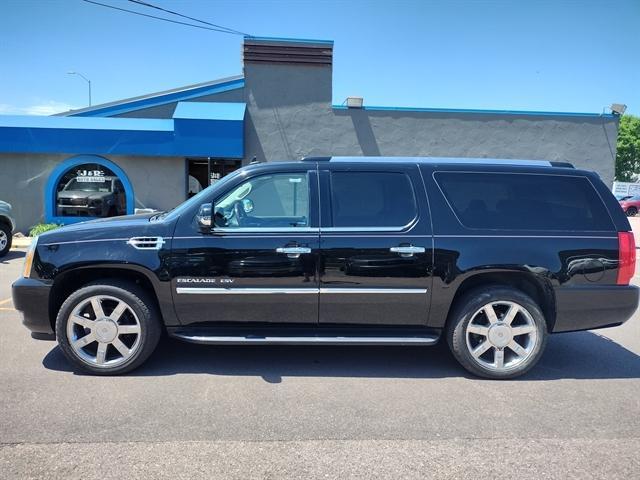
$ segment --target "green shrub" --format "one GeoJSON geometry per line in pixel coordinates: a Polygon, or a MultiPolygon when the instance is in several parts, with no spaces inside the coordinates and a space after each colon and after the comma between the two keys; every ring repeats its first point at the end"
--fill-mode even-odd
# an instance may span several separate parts
{"type": "Polygon", "coordinates": [[[57,224],[53,223],[45,224],[41,223],[34,226],[33,226],[29,232],[29,237],[34,237],[39,235],[48,231],[54,230],[61,227],[62,225],[57,224]]]}

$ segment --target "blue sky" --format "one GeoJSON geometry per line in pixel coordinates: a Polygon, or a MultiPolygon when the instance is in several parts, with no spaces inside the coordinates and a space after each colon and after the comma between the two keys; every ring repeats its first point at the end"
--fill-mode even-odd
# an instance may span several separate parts
{"type": "MultiPolygon", "coordinates": [[[[640,0],[516,0],[332,1],[204,0],[147,0],[152,3],[254,35],[335,40],[333,103],[341,103],[346,96],[364,96],[366,105],[590,112],[598,112],[615,101],[628,104],[630,113],[640,114],[640,0]]],[[[65,74],[69,69],[81,72],[93,81],[93,104],[97,104],[241,73],[241,37],[180,26],[115,11],[76,0],[4,0],[0,2],[0,114],[46,114],[87,105],[86,84],[79,78],[65,74]]],[[[95,0],[151,14],[160,13],[122,0],[95,0]]]]}

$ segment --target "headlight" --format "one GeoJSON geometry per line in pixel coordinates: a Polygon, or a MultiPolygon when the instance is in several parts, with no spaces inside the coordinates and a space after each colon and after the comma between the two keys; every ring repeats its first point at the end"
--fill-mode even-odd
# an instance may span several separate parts
{"type": "Polygon", "coordinates": [[[31,245],[26,253],[23,271],[23,278],[30,278],[32,268],[38,240],[38,235],[32,241],[31,245]]]}

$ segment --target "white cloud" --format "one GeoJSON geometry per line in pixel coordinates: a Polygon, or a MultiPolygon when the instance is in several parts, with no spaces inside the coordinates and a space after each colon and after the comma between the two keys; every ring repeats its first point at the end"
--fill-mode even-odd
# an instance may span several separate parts
{"type": "Polygon", "coordinates": [[[19,107],[7,104],[0,104],[0,114],[9,115],[50,115],[78,108],[67,103],[50,100],[26,107],[19,107]]]}

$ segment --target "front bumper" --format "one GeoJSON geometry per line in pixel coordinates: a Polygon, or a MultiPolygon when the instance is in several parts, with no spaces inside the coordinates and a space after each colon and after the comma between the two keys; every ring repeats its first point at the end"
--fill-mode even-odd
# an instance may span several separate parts
{"type": "Polygon", "coordinates": [[[14,307],[23,314],[23,324],[35,334],[44,335],[54,335],[49,316],[49,298],[51,289],[51,285],[39,280],[25,278],[21,278],[12,283],[12,295],[14,307]]]}
{"type": "Polygon", "coordinates": [[[635,286],[595,286],[565,287],[555,289],[556,303],[556,320],[552,332],[565,332],[610,327],[620,325],[629,319],[634,314],[638,307],[640,289],[635,286]]]}

